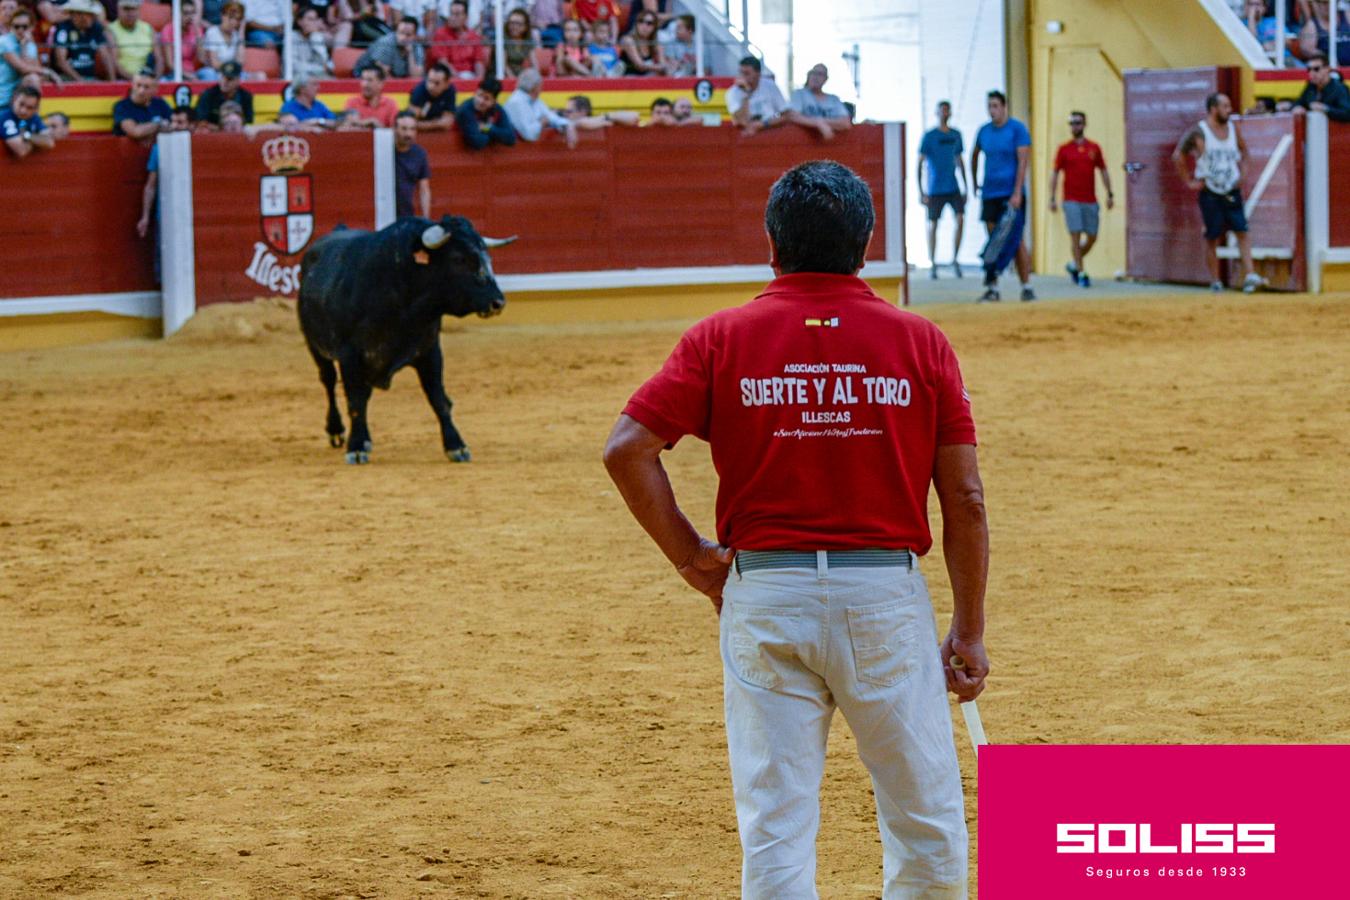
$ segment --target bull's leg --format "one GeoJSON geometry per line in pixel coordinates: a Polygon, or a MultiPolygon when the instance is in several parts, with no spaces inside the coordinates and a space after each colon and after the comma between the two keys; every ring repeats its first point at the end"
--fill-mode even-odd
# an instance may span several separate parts
{"type": "Polygon", "coordinates": [[[319,370],[320,378],[327,394],[328,404],[326,430],[332,447],[339,448],[344,445],[344,425],[336,404],[336,387],[338,375],[335,363],[311,351],[319,370]]]}
{"type": "Polygon", "coordinates": [[[454,462],[467,462],[471,458],[469,450],[453,423],[451,415],[452,402],[445,392],[443,382],[443,358],[439,345],[433,345],[429,350],[421,355],[414,363],[424,393],[440,423],[444,449],[449,459],[454,462]]]}
{"type": "Polygon", "coordinates": [[[372,445],[367,422],[367,405],[373,389],[364,376],[359,362],[344,360],[341,364],[343,386],[348,406],[348,415],[351,427],[346,456],[347,464],[368,464],[372,445]]]}

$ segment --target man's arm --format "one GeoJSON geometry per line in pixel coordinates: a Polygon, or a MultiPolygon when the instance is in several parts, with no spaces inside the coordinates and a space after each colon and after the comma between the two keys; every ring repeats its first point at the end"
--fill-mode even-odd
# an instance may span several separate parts
{"type": "Polygon", "coordinates": [[[136,227],[137,235],[143,238],[147,236],[151,220],[153,207],[156,199],[158,175],[157,171],[148,172],[148,177],[143,189],[142,202],[142,211],[136,227]]]}
{"type": "Polygon", "coordinates": [[[1059,175],[1058,158],[1053,166],[1049,178],[1048,188],[1049,194],[1049,209],[1052,213],[1058,210],[1057,194],[1059,175]]]}
{"type": "Polygon", "coordinates": [[[1175,168],[1181,180],[1194,190],[1200,190],[1203,186],[1203,182],[1195,178],[1186,161],[1192,154],[1200,155],[1204,153],[1205,142],[1203,136],[1198,127],[1191,127],[1182,137],[1174,151],[1172,157],[1175,168]]]}
{"type": "Polygon", "coordinates": [[[133,139],[139,140],[158,133],[166,123],[162,120],[142,123],[135,122],[130,119],[122,119],[118,124],[121,133],[133,139]]]}
{"type": "Polygon", "coordinates": [[[54,47],[52,57],[54,66],[58,72],[70,80],[76,82],[83,81],[82,77],[73,67],[70,63],[68,51],[66,47],[58,45],[54,47]]]}
{"type": "Polygon", "coordinates": [[[30,134],[30,142],[34,150],[49,150],[54,148],[56,143],[54,136],[49,131],[45,130],[34,134],[30,134]]]}
{"type": "Polygon", "coordinates": [[[454,124],[454,117],[451,112],[445,111],[438,118],[430,119],[417,119],[417,127],[419,131],[447,131],[452,129],[454,124]]]}
{"type": "Polygon", "coordinates": [[[455,113],[459,131],[465,143],[470,149],[479,150],[485,148],[489,141],[488,133],[482,131],[478,121],[472,110],[472,106],[468,105],[455,113]]]}
{"type": "Polygon", "coordinates": [[[1108,169],[1103,156],[1099,160],[1100,164],[1098,168],[1104,186],[1107,193],[1107,201],[1106,205],[1109,210],[1114,208],[1114,194],[1108,169]]]}
{"type": "Polygon", "coordinates": [[[496,110],[499,114],[489,130],[487,137],[505,146],[513,146],[516,142],[516,133],[507,115],[500,108],[496,110]]]}
{"type": "Polygon", "coordinates": [[[916,175],[918,186],[919,196],[921,203],[926,205],[927,199],[925,172],[927,161],[925,154],[921,151],[918,156],[918,161],[916,175]]]}
{"type": "Polygon", "coordinates": [[[1249,155],[1246,143],[1235,123],[1230,122],[1230,126],[1234,131],[1237,145],[1239,152],[1239,157],[1237,165],[1239,178],[1239,187],[1246,178],[1247,161],[1249,155]]]}
{"type": "Polygon", "coordinates": [[[989,557],[988,529],[982,483],[978,470],[976,448],[971,444],[939,446],[935,459],[933,480],[940,504],[943,523],[943,552],[953,592],[953,613],[950,631],[942,645],[941,654],[949,689],[963,700],[974,700],[983,689],[989,666],[983,642],[985,621],[984,606],[989,557]],[[967,662],[964,669],[954,670],[950,663],[952,655],[960,655],[967,662]]]}
{"type": "Polygon", "coordinates": [[[33,152],[33,148],[30,142],[21,136],[5,138],[5,144],[13,155],[18,158],[23,158],[33,152]]]}
{"type": "Polygon", "coordinates": [[[1030,146],[1016,147],[1017,161],[1017,171],[1012,196],[1009,201],[1010,205],[1015,209],[1020,208],[1023,202],[1023,193],[1026,180],[1029,170],[1030,146]]]}
{"type": "Polygon", "coordinates": [[[963,201],[970,193],[970,185],[967,179],[967,173],[965,167],[964,154],[957,153],[955,164],[955,170],[961,183],[963,201]]]}
{"type": "Polygon", "coordinates": [[[422,178],[418,182],[419,199],[423,217],[428,219],[432,218],[431,211],[432,199],[430,182],[430,178],[422,178]]]}
{"type": "Polygon", "coordinates": [[[722,603],[722,592],[734,554],[732,550],[703,538],[679,509],[666,472],[660,460],[666,441],[630,416],[621,415],[609,436],[603,457],[606,468],[634,517],[667,557],[687,583],[708,597],[719,614],[722,603]]]}
{"type": "Polygon", "coordinates": [[[980,190],[980,184],[978,176],[978,167],[981,154],[981,149],[978,140],[972,150],[970,169],[970,179],[967,185],[973,195],[980,190]]]}

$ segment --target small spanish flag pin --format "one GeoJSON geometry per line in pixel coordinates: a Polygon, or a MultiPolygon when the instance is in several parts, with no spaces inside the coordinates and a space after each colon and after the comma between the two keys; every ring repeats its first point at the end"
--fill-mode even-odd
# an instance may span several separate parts
{"type": "Polygon", "coordinates": [[[831,318],[807,318],[804,324],[808,327],[839,327],[839,317],[833,317],[831,318]]]}

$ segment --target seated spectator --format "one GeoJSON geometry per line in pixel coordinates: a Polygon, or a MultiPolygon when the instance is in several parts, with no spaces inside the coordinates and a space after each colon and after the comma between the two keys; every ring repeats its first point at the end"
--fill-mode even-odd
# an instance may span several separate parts
{"type": "Polygon", "coordinates": [[[196,122],[195,112],[191,106],[179,105],[172,108],[169,131],[192,131],[196,122]]]}
{"type": "Polygon", "coordinates": [[[295,23],[296,34],[292,40],[292,71],[295,78],[312,79],[321,79],[332,74],[335,68],[329,56],[327,38],[319,11],[310,5],[302,9],[295,23]]]}
{"type": "Polygon", "coordinates": [[[18,9],[18,4],[17,0],[0,0],[0,37],[9,33],[12,18],[18,9]]]}
{"type": "Polygon", "coordinates": [[[70,138],[70,121],[69,116],[62,112],[54,112],[49,114],[45,118],[45,122],[46,126],[57,142],[70,138]]]}
{"type": "Polygon", "coordinates": [[[395,156],[394,161],[395,177],[396,214],[399,218],[417,215],[412,196],[417,191],[421,214],[425,218],[431,218],[431,210],[430,165],[425,149],[416,144],[417,128],[416,117],[409,109],[398,113],[395,125],[395,156]]]}
{"type": "Polygon", "coordinates": [[[371,66],[362,70],[360,78],[360,92],[358,96],[349,98],[345,106],[347,126],[367,128],[393,127],[398,111],[397,105],[393,99],[383,95],[385,79],[384,70],[378,66],[371,66]]]}
{"type": "Polygon", "coordinates": [[[20,8],[10,18],[10,32],[0,37],[0,111],[9,106],[12,92],[26,76],[35,76],[56,82],[59,78],[52,70],[42,65],[37,45],[32,36],[34,17],[29,10],[20,8]]]}
{"type": "Polygon", "coordinates": [[[443,63],[449,67],[455,77],[482,79],[487,71],[488,51],[480,34],[468,27],[468,0],[451,0],[445,25],[434,33],[431,46],[426,53],[427,64],[443,63]]]}
{"type": "Polygon", "coordinates": [[[1277,110],[1277,104],[1273,96],[1258,96],[1252,106],[1243,113],[1244,116],[1254,116],[1274,114],[1277,110]]]}
{"type": "Polygon", "coordinates": [[[577,129],[569,120],[550,109],[540,98],[542,90],[542,78],[536,70],[530,69],[520,75],[516,88],[503,107],[516,133],[521,139],[531,142],[538,141],[545,127],[549,127],[565,134],[569,149],[577,145],[577,129]]]}
{"type": "Polygon", "coordinates": [[[380,17],[378,0],[351,0],[355,5],[355,12],[353,18],[349,45],[358,48],[367,48],[380,38],[392,33],[395,30],[380,17]]]}
{"type": "Polygon", "coordinates": [[[536,46],[528,13],[521,9],[511,10],[504,22],[504,38],[503,42],[504,62],[504,70],[508,77],[518,76],[524,71],[534,67],[533,54],[536,46]]]}
{"type": "MultiPolygon", "coordinates": [[[[191,79],[196,76],[199,45],[204,35],[204,31],[198,19],[196,3],[192,0],[181,0],[181,32],[177,43],[181,59],[182,74],[185,79],[191,79]]],[[[174,37],[172,19],[161,30],[159,36],[159,47],[164,59],[163,74],[173,75],[172,55],[175,42],[174,37]]]]}
{"type": "Polygon", "coordinates": [[[9,107],[0,112],[0,138],[14,157],[23,158],[34,152],[53,149],[56,142],[39,113],[41,90],[23,83],[14,89],[9,107]]]}
{"type": "Polygon", "coordinates": [[[113,134],[129,137],[147,145],[152,143],[157,133],[170,129],[173,111],[166,101],[156,95],[158,81],[150,70],[146,69],[133,77],[127,96],[116,103],[113,108],[113,134]]]}
{"type": "Polygon", "coordinates": [[[233,101],[240,107],[245,125],[253,122],[253,98],[250,92],[241,86],[242,67],[234,60],[221,65],[220,81],[204,90],[199,97],[196,106],[197,120],[213,129],[222,127],[221,110],[224,103],[233,101]]]}
{"type": "MultiPolygon", "coordinates": [[[[1330,56],[1330,28],[1332,4],[1327,0],[1310,0],[1311,15],[1304,25],[1299,37],[1302,59],[1308,60],[1315,54],[1330,56]]],[[[1350,61],[1350,19],[1345,12],[1337,9],[1337,54],[1338,60],[1350,61]]]]}
{"type": "Polygon", "coordinates": [[[244,109],[240,104],[234,101],[226,101],[220,106],[219,113],[220,131],[224,133],[246,133],[246,118],[244,109]]]}
{"type": "Polygon", "coordinates": [[[624,73],[625,67],[619,51],[612,39],[611,26],[607,20],[601,20],[592,24],[592,40],[587,49],[592,62],[592,74],[596,77],[621,77],[624,73]]]}
{"type": "Polygon", "coordinates": [[[609,30],[609,35],[611,40],[619,34],[619,24],[620,9],[615,0],[572,0],[572,17],[593,28],[600,22],[606,22],[609,30]]]}
{"type": "Polygon", "coordinates": [[[456,91],[452,83],[452,72],[445,63],[438,62],[430,66],[423,82],[414,87],[410,94],[409,108],[414,114],[417,131],[448,130],[453,129],[456,106],[456,91]]]}
{"type": "Polygon", "coordinates": [[[423,55],[421,44],[417,42],[418,21],[410,17],[402,17],[394,32],[386,35],[373,42],[353,67],[353,74],[360,75],[369,68],[378,67],[386,78],[422,77],[423,55]]]}
{"type": "Polygon", "coordinates": [[[68,20],[58,23],[53,33],[52,66],[60,76],[71,81],[98,80],[97,60],[101,58],[107,74],[115,73],[116,67],[104,28],[97,18],[102,7],[93,0],[67,0],[63,8],[69,16],[68,20]]]}
{"type": "Polygon", "coordinates": [[[562,26],[562,39],[556,51],[555,62],[557,75],[561,77],[589,77],[593,74],[591,57],[584,41],[584,33],[581,23],[574,19],[567,19],[562,26]]]}
{"type": "Polygon", "coordinates": [[[631,75],[662,76],[667,74],[667,68],[663,50],[657,38],[657,17],[655,13],[643,11],[638,15],[634,29],[622,38],[619,45],[626,72],[631,75]]]}
{"type": "Polygon", "coordinates": [[[545,47],[555,47],[562,41],[563,22],[567,19],[564,0],[535,0],[531,7],[530,14],[531,19],[540,36],[541,45],[545,47]]]}
{"type": "Polygon", "coordinates": [[[639,16],[644,12],[650,13],[658,18],[658,30],[665,27],[674,16],[667,9],[669,0],[634,0],[629,5],[627,21],[622,25],[622,33],[627,34],[631,33],[635,30],[639,16]]]}
{"type": "Polygon", "coordinates": [[[680,97],[673,102],[672,117],[678,126],[703,125],[702,117],[694,116],[692,101],[686,97],[680,97]]]}
{"type": "Polygon", "coordinates": [[[662,44],[669,74],[673,77],[688,77],[696,75],[697,61],[697,53],[695,45],[695,19],[691,14],[679,15],[675,20],[673,39],[662,44]]]}
{"type": "Polygon", "coordinates": [[[319,16],[319,29],[324,36],[326,45],[334,48],[347,46],[351,38],[352,22],[355,17],[347,0],[302,0],[295,4],[295,18],[301,16],[306,7],[313,7],[319,16]]]}
{"type": "Polygon", "coordinates": [[[782,122],[782,113],[787,109],[787,105],[773,80],[762,78],[762,63],[754,56],[747,56],[739,63],[739,73],[734,85],[726,94],[726,102],[734,123],[750,136],[760,130],[777,126],[782,122]]]}
{"type": "Polygon", "coordinates": [[[221,9],[220,23],[208,27],[198,49],[198,78],[204,81],[215,80],[221,77],[222,67],[228,62],[242,63],[244,44],[243,22],[245,13],[242,4],[233,0],[228,0],[221,9]]]}
{"type": "Polygon", "coordinates": [[[244,0],[245,18],[245,43],[251,47],[279,49],[284,44],[285,20],[285,8],[283,4],[290,0],[244,0]]]}
{"type": "Polygon", "coordinates": [[[784,118],[803,127],[816,130],[824,140],[831,140],[836,132],[849,129],[852,123],[850,112],[837,96],[824,92],[823,87],[828,79],[828,70],[824,64],[817,64],[807,73],[806,86],[793,92],[788,109],[784,114],[784,118]]]}
{"type": "Polygon", "coordinates": [[[650,104],[650,114],[647,126],[672,127],[676,125],[673,113],[673,104],[668,98],[659,97],[650,104]]]}
{"type": "Polygon", "coordinates": [[[473,97],[463,102],[456,111],[456,123],[468,148],[476,150],[486,148],[490,142],[507,146],[515,145],[516,135],[511,123],[496,100],[503,86],[495,78],[488,76],[480,82],[473,97]]]}
{"type": "Polygon", "coordinates": [[[116,65],[114,80],[129,81],[139,72],[149,69],[157,79],[163,71],[163,59],[157,51],[154,29],[148,23],[140,19],[140,0],[117,0],[117,18],[108,26],[107,33],[116,65]]]}
{"type": "Polygon", "coordinates": [[[1323,111],[1334,122],[1350,122],[1350,91],[1342,80],[1333,76],[1333,71],[1326,56],[1320,52],[1312,54],[1306,61],[1307,71],[1307,85],[1294,104],[1293,111],[1300,114],[1310,111],[1323,111]]]}
{"type": "Polygon", "coordinates": [[[318,88],[312,80],[298,77],[292,84],[292,97],[283,104],[277,117],[280,123],[283,117],[290,117],[297,124],[307,129],[331,129],[336,127],[338,123],[336,115],[318,98],[318,88]]]}
{"type": "Polygon", "coordinates": [[[577,130],[599,130],[616,125],[636,127],[640,124],[640,117],[637,112],[623,111],[614,111],[598,116],[594,115],[592,103],[589,98],[583,95],[577,95],[568,99],[563,116],[576,126],[577,130]]]}

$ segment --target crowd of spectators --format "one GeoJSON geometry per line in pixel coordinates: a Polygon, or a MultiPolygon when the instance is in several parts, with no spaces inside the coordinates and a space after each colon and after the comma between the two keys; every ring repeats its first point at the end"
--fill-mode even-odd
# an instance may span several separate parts
{"type": "Polygon", "coordinates": [[[1276,57],[1283,43],[1287,65],[1302,66],[1314,55],[1330,56],[1331,18],[1336,15],[1337,57],[1342,64],[1350,64],[1350,4],[1343,0],[1227,0],[1231,8],[1271,56],[1276,57]],[[1284,3],[1285,32],[1279,35],[1279,3],[1284,3]]]}

